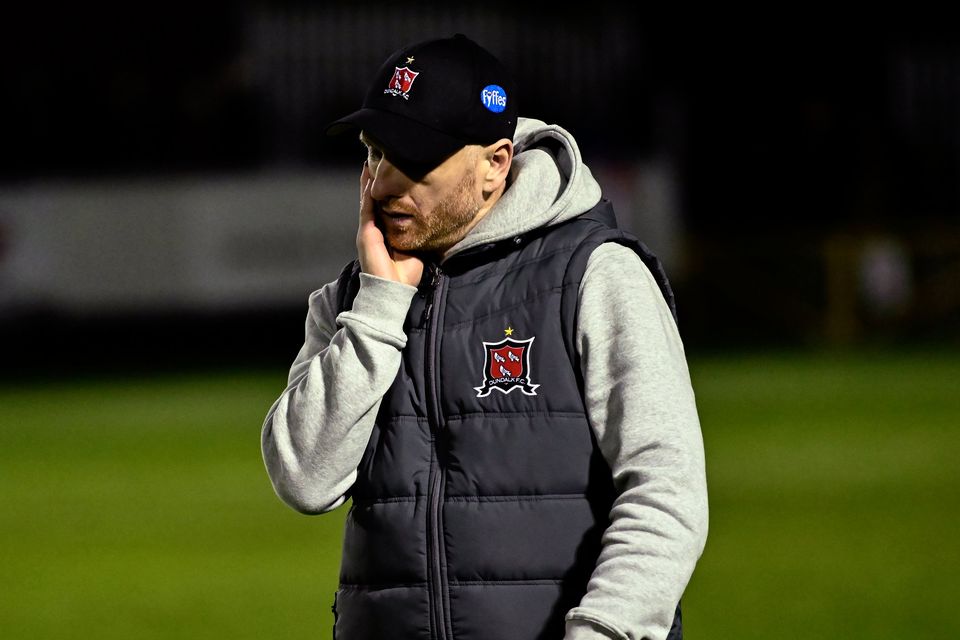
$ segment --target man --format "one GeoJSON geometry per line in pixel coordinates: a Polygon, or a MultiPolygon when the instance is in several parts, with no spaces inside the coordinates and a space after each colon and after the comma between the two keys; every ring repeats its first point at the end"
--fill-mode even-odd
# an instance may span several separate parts
{"type": "Polygon", "coordinates": [[[461,34],[404,47],[389,57],[376,75],[361,109],[334,124],[330,131],[356,130],[369,153],[361,172],[357,260],[310,298],[305,342],[290,371],[288,386],[268,412],[261,435],[264,460],[275,490],[284,501],[303,513],[325,513],[352,499],[346,522],[339,589],[335,598],[335,637],[351,640],[420,638],[470,640],[680,638],[679,601],[706,542],[707,504],[702,436],[670,290],[656,260],[640,243],[617,229],[611,206],[582,161],[575,140],[562,128],[517,116],[514,84],[496,57],[461,34]]]}

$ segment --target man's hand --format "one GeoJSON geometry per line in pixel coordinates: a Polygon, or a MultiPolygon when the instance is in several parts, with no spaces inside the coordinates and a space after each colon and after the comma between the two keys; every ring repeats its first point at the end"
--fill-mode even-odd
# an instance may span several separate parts
{"type": "Polygon", "coordinates": [[[357,250],[362,272],[414,286],[419,284],[423,270],[423,261],[414,255],[392,249],[387,245],[382,231],[376,225],[373,201],[370,194],[372,180],[367,163],[364,163],[360,181],[360,189],[361,193],[359,223],[357,238],[357,250]]]}

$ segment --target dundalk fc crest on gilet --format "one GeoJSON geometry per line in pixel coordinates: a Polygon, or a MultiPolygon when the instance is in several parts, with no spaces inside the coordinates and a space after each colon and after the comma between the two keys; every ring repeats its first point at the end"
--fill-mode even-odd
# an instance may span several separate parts
{"type": "MultiPolygon", "coordinates": [[[[508,337],[498,342],[482,342],[485,350],[484,377],[482,385],[474,388],[478,393],[476,397],[486,397],[495,389],[506,395],[516,389],[529,396],[537,395],[535,389],[541,385],[531,383],[530,362],[530,354],[535,337],[524,340],[515,340],[508,337]]],[[[504,333],[511,334],[513,329],[508,329],[504,333]]]]}

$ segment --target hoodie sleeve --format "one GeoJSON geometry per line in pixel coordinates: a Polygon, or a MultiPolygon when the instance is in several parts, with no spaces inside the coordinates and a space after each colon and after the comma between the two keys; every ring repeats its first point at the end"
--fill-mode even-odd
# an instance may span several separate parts
{"type": "Polygon", "coordinates": [[[359,290],[351,310],[336,315],[336,281],[310,295],[304,342],[289,372],[287,387],[269,410],[261,430],[261,448],[267,471],[277,495],[290,506],[303,513],[319,513],[332,510],[344,502],[369,439],[382,396],[392,384],[401,362],[401,351],[407,342],[402,326],[417,287],[361,273],[359,290]]]}
{"type": "Polygon", "coordinates": [[[608,242],[592,252],[580,287],[577,341],[584,380],[587,412],[602,452],[611,468],[618,494],[611,511],[611,523],[602,538],[602,550],[581,603],[567,613],[565,640],[662,640],[669,632],[676,608],[706,543],[708,519],[704,453],[699,419],[683,346],[675,322],[650,272],[631,248],[608,242]]]}

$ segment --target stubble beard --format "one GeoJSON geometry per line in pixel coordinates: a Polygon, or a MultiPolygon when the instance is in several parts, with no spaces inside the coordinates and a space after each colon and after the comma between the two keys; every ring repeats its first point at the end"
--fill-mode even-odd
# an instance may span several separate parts
{"type": "Polygon", "coordinates": [[[475,188],[477,176],[471,171],[467,171],[454,190],[445,198],[438,203],[428,215],[417,216],[415,225],[409,230],[398,234],[391,232],[387,240],[392,248],[407,252],[429,252],[442,253],[461,240],[468,231],[467,227],[474,219],[482,205],[482,201],[475,188]]]}

